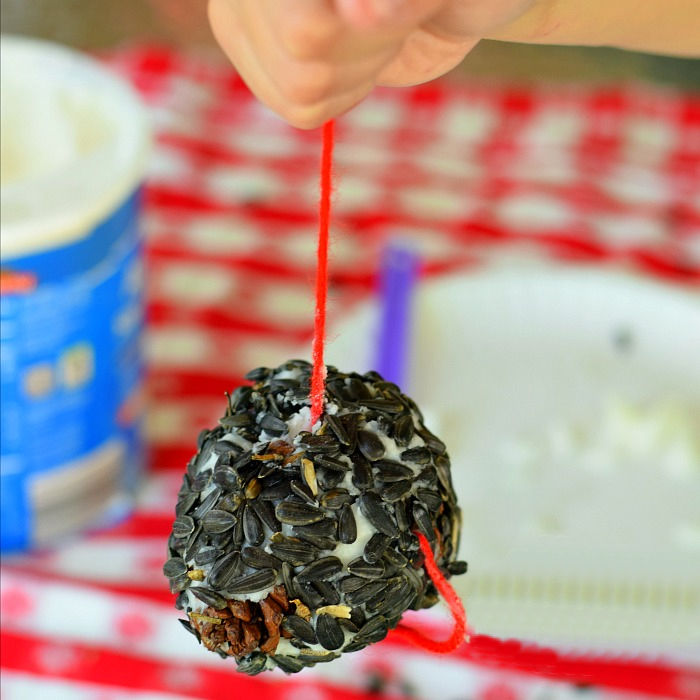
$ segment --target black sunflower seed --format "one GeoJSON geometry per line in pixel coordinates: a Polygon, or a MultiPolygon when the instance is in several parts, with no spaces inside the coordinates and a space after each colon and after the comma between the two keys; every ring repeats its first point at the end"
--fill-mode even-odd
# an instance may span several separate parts
{"type": "Polygon", "coordinates": [[[239,481],[237,473],[231,468],[227,466],[216,468],[214,475],[214,482],[221,488],[229,490],[236,489],[238,486],[239,481]]]}
{"type": "Polygon", "coordinates": [[[424,426],[422,426],[417,432],[423,440],[427,448],[438,455],[444,455],[446,451],[446,447],[445,444],[424,426]]]}
{"type": "Polygon", "coordinates": [[[267,500],[279,500],[289,495],[290,491],[289,481],[285,480],[283,480],[265,487],[258,496],[258,499],[267,500]]]}
{"type": "Polygon", "coordinates": [[[201,642],[201,638],[199,632],[194,628],[189,620],[182,619],[178,619],[178,622],[190,633],[196,637],[199,642],[201,642]]]}
{"type": "Polygon", "coordinates": [[[194,556],[194,563],[199,566],[203,566],[214,562],[217,558],[221,556],[223,552],[212,546],[208,547],[203,547],[197,551],[197,552],[194,556]]]}
{"type": "Polygon", "coordinates": [[[179,516],[187,514],[197,500],[199,496],[199,494],[195,492],[189,492],[184,495],[180,497],[176,505],[175,510],[176,516],[179,516]]]}
{"type": "Polygon", "coordinates": [[[233,528],[236,521],[236,517],[228,511],[217,509],[212,509],[207,512],[202,521],[204,531],[211,534],[215,534],[225,532],[233,528]]]}
{"type": "Polygon", "coordinates": [[[175,538],[180,539],[187,537],[195,530],[195,524],[193,518],[186,515],[178,516],[173,523],[172,529],[172,533],[175,538]]]}
{"type": "Polygon", "coordinates": [[[284,538],[279,541],[271,541],[270,548],[273,554],[280,559],[294,566],[298,566],[310,563],[316,558],[318,551],[313,545],[309,543],[296,538],[284,538]]]}
{"type": "Polygon", "coordinates": [[[354,591],[345,594],[345,598],[348,605],[353,606],[360,605],[364,603],[375,595],[383,591],[385,586],[385,582],[380,580],[381,581],[372,581],[366,582],[364,586],[354,591]]]}
{"type": "Polygon", "coordinates": [[[253,545],[258,545],[264,540],[264,533],[261,522],[255,511],[249,502],[247,503],[243,513],[243,524],[244,536],[247,543],[253,545]]]}
{"type": "Polygon", "coordinates": [[[333,510],[337,510],[341,508],[345,505],[354,502],[355,497],[350,494],[347,489],[337,488],[324,493],[320,500],[321,505],[326,508],[333,510]]]}
{"type": "Polygon", "coordinates": [[[265,569],[237,578],[227,584],[225,592],[236,595],[253,593],[269,587],[273,585],[277,579],[278,573],[275,569],[265,569]]]}
{"type": "Polygon", "coordinates": [[[287,430],[287,424],[278,417],[270,413],[264,414],[259,422],[260,428],[270,435],[277,436],[284,434],[287,430]]]}
{"type": "Polygon", "coordinates": [[[355,638],[350,642],[343,647],[343,653],[351,653],[362,650],[368,646],[369,642],[364,642],[355,638]]]}
{"type": "Polygon", "coordinates": [[[271,370],[266,367],[258,367],[251,370],[245,375],[245,379],[255,382],[259,382],[264,380],[271,374],[271,370]]]}
{"type": "Polygon", "coordinates": [[[385,638],[388,632],[388,628],[386,619],[383,615],[378,615],[373,617],[361,627],[356,636],[355,640],[364,642],[368,644],[378,642],[385,638]]]}
{"type": "Polygon", "coordinates": [[[169,579],[169,585],[171,593],[178,593],[184,590],[189,587],[191,583],[191,579],[186,575],[182,575],[177,577],[169,579]]]}
{"type": "Polygon", "coordinates": [[[260,673],[265,669],[267,662],[267,655],[257,652],[254,653],[237,661],[237,670],[250,676],[256,675],[260,673]]]}
{"type": "Polygon", "coordinates": [[[252,388],[248,386],[239,386],[233,393],[230,398],[230,403],[231,407],[234,411],[238,411],[242,407],[247,405],[252,393],[252,388]]]}
{"type": "Polygon", "coordinates": [[[432,543],[436,537],[433,524],[427,509],[419,503],[415,502],[413,505],[412,511],[415,522],[418,528],[425,537],[432,543]]]}
{"type": "Polygon", "coordinates": [[[239,518],[235,524],[233,530],[232,541],[239,550],[245,540],[245,536],[243,524],[243,518],[239,518]]]}
{"type": "Polygon", "coordinates": [[[340,512],[338,520],[338,539],[340,543],[349,544],[355,542],[357,535],[357,529],[356,522],[352,508],[350,505],[344,505],[340,512]]]}
{"type": "Polygon", "coordinates": [[[279,654],[274,654],[276,655],[268,657],[283,671],[289,674],[298,672],[304,668],[304,664],[298,658],[279,654]]]}
{"type": "Polygon", "coordinates": [[[361,453],[370,461],[374,461],[382,458],[385,452],[384,446],[381,440],[373,433],[367,430],[361,429],[357,432],[358,447],[361,453]]]}
{"type": "Polygon", "coordinates": [[[189,600],[188,594],[184,591],[178,592],[175,602],[175,608],[178,610],[183,610],[187,607],[189,600]]]}
{"type": "Polygon", "coordinates": [[[384,564],[380,561],[371,564],[367,562],[362,558],[358,558],[347,564],[347,570],[352,575],[367,579],[375,579],[383,577],[385,572],[384,564]]]}
{"type": "Polygon", "coordinates": [[[215,505],[221,494],[221,488],[214,488],[211,492],[197,507],[192,514],[195,519],[202,519],[215,505]]]}
{"type": "Polygon", "coordinates": [[[336,471],[320,467],[316,470],[317,482],[324,490],[330,490],[338,486],[344,478],[344,473],[340,471],[336,471]]]}
{"type": "Polygon", "coordinates": [[[447,564],[447,568],[448,572],[452,575],[461,575],[467,572],[468,566],[466,561],[454,561],[447,564]]]}
{"type": "Polygon", "coordinates": [[[217,609],[222,609],[226,607],[226,599],[211,589],[203,586],[194,586],[189,589],[196,597],[207,605],[217,609]]]}
{"type": "Polygon", "coordinates": [[[425,482],[429,488],[437,488],[438,482],[438,478],[437,473],[434,467],[430,466],[422,470],[417,477],[417,481],[425,482]]]}
{"type": "Polygon", "coordinates": [[[395,567],[402,568],[408,565],[408,558],[399,551],[395,549],[391,548],[387,548],[384,553],[382,558],[388,563],[395,567]]]}
{"type": "Polygon", "coordinates": [[[331,518],[325,518],[311,525],[301,526],[294,526],[292,529],[292,534],[301,537],[309,535],[319,537],[328,537],[335,538],[337,530],[337,522],[331,518]]]}
{"type": "Polygon", "coordinates": [[[299,439],[299,444],[309,453],[332,453],[337,451],[337,444],[333,435],[327,434],[320,435],[301,432],[299,439]]]}
{"type": "Polygon", "coordinates": [[[381,491],[383,500],[390,503],[397,501],[405,497],[410,491],[412,487],[412,482],[408,480],[403,480],[399,481],[396,481],[390,484],[381,491]]]}
{"type": "Polygon", "coordinates": [[[163,566],[163,572],[166,577],[173,578],[183,575],[187,572],[187,566],[184,560],[178,557],[174,557],[167,560],[163,566]]]}
{"type": "Polygon", "coordinates": [[[431,459],[431,453],[426,447],[415,447],[406,450],[401,453],[401,459],[406,461],[415,462],[413,463],[424,465],[429,463],[431,459]]]}
{"type": "Polygon", "coordinates": [[[250,504],[262,522],[272,531],[277,531],[279,527],[279,523],[276,518],[274,513],[274,509],[271,503],[266,500],[254,499],[256,500],[250,502],[250,504]]]}
{"type": "Polygon", "coordinates": [[[198,523],[195,529],[191,534],[188,540],[183,556],[184,560],[189,560],[193,558],[194,554],[205,544],[206,533],[203,532],[201,523],[198,523]]]}
{"type": "Polygon", "coordinates": [[[290,487],[291,491],[307,503],[314,505],[317,503],[313,494],[308,486],[300,481],[292,480],[290,483],[290,487]]]}
{"type": "Polygon", "coordinates": [[[437,511],[443,503],[443,499],[438,492],[428,489],[418,489],[416,492],[417,499],[430,511],[437,511]]]}
{"type": "Polygon", "coordinates": [[[216,589],[222,589],[240,573],[241,566],[240,555],[235,551],[225,555],[218,560],[211,570],[208,577],[208,581],[211,586],[216,589]]]}
{"type": "Polygon", "coordinates": [[[374,462],[373,467],[377,470],[379,479],[385,482],[393,482],[413,477],[414,473],[411,468],[396,461],[383,459],[374,462]]]}
{"type": "Polygon", "coordinates": [[[276,506],[275,511],[275,515],[280,522],[292,525],[308,525],[322,520],[325,516],[323,511],[308,504],[291,501],[283,501],[276,506]]]}
{"type": "Polygon", "coordinates": [[[361,405],[373,410],[380,411],[391,414],[401,413],[405,407],[400,401],[380,398],[375,398],[373,399],[367,399],[360,401],[361,405]]]}
{"type": "Polygon", "coordinates": [[[312,584],[323,599],[325,605],[338,605],[340,602],[340,594],[333,585],[325,581],[319,580],[315,580],[312,584]]]}
{"type": "Polygon", "coordinates": [[[368,563],[373,564],[378,562],[389,545],[391,538],[388,536],[380,532],[372,535],[366,544],[363,553],[363,557],[368,563]]]}
{"type": "Polygon", "coordinates": [[[367,579],[355,576],[350,576],[342,579],[338,582],[339,591],[346,594],[357,590],[367,584],[367,579]]]}
{"type": "Polygon", "coordinates": [[[241,427],[249,426],[252,422],[251,416],[247,413],[236,413],[232,415],[225,416],[219,420],[219,424],[226,428],[231,429],[241,427]]]}
{"type": "Polygon", "coordinates": [[[360,401],[370,399],[372,395],[366,384],[361,379],[354,377],[352,377],[347,380],[346,384],[348,393],[353,400],[360,401]]]}
{"type": "Polygon", "coordinates": [[[296,579],[299,583],[311,582],[315,580],[327,580],[342,571],[343,566],[341,561],[337,557],[329,556],[316,560],[308,565],[297,574],[296,579]]]}
{"type": "Polygon", "coordinates": [[[316,644],[317,642],[316,635],[313,626],[301,617],[297,615],[288,615],[283,622],[282,627],[290,632],[298,638],[310,644],[316,644]]]}
{"type": "Polygon", "coordinates": [[[354,486],[363,491],[372,487],[373,485],[373,477],[371,468],[369,462],[361,455],[354,453],[351,457],[353,464],[353,468],[352,481],[354,486]]]}
{"type": "Polygon", "coordinates": [[[345,640],[344,633],[336,618],[331,615],[323,613],[316,618],[316,634],[318,641],[325,649],[332,650],[340,648],[343,644],[345,640]]]}
{"type": "Polygon", "coordinates": [[[412,440],[414,433],[414,425],[412,416],[409,414],[400,416],[394,423],[393,428],[393,436],[397,443],[402,446],[407,446],[412,440]]]}
{"type": "Polygon", "coordinates": [[[282,561],[281,570],[282,581],[288,596],[291,599],[298,596],[298,591],[293,578],[294,574],[291,566],[287,561],[282,561]]]}
{"type": "Polygon", "coordinates": [[[321,652],[323,651],[317,651],[310,649],[305,649],[300,651],[299,659],[305,664],[311,666],[315,665],[317,663],[325,663],[337,659],[340,655],[331,651],[321,652]]]}
{"type": "Polygon", "coordinates": [[[246,547],[241,552],[241,559],[244,564],[256,569],[273,569],[279,571],[281,567],[281,560],[258,547],[246,547]]]}
{"type": "Polygon", "coordinates": [[[314,610],[324,605],[323,598],[313,585],[310,583],[300,583],[295,580],[294,585],[297,592],[298,596],[310,609],[314,610]]]}
{"type": "Polygon", "coordinates": [[[314,455],[314,464],[318,467],[320,467],[337,472],[343,472],[350,471],[351,466],[343,460],[339,458],[324,454],[314,455]]]}
{"type": "Polygon", "coordinates": [[[374,492],[370,491],[361,495],[358,500],[361,512],[378,531],[391,537],[396,537],[399,533],[396,524],[386,510],[380,497],[374,492]]]}
{"type": "Polygon", "coordinates": [[[340,417],[333,415],[326,415],[326,421],[340,443],[347,446],[351,445],[352,441],[351,437],[348,433],[344,424],[340,417]]]}

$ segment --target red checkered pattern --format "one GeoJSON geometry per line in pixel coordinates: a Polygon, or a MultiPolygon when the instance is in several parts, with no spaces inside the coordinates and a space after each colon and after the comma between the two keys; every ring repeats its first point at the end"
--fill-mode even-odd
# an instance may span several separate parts
{"type": "MultiPolygon", "coordinates": [[[[549,692],[576,698],[578,690],[558,680],[545,680],[515,662],[514,646],[480,647],[449,658],[430,658],[393,640],[332,664],[345,664],[343,674],[314,669],[289,680],[274,673],[248,679],[180,633],[160,569],[181,471],[199,430],[221,413],[223,391],[233,388],[251,366],[278,363],[308,344],[311,338],[320,135],[291,129],[254,100],[230,66],[159,50],[129,50],[107,57],[107,63],[136,86],[149,106],[156,138],[145,195],[148,276],[149,436],[153,467],[134,516],[120,527],[2,567],[2,697],[66,697],[90,700],[247,697],[314,700],[362,698],[369,687],[384,688],[387,697],[521,699],[549,692]]],[[[332,235],[330,309],[336,318],[371,293],[379,251],[388,237],[413,239],[424,261],[423,274],[433,275],[480,266],[573,264],[612,266],[662,278],[672,285],[700,285],[700,99],[672,92],[645,88],[532,88],[434,83],[406,90],[380,90],[337,122],[336,172],[337,184],[332,235]]],[[[697,674],[639,660],[626,675],[628,687],[654,695],[692,696],[700,682],[697,674]]],[[[547,656],[534,657],[540,673],[562,679],[588,677],[621,688],[615,663],[563,657],[557,665],[547,656]]],[[[440,619],[424,612],[419,619],[439,625],[440,619]]],[[[617,697],[609,688],[598,697],[617,697]]]]}

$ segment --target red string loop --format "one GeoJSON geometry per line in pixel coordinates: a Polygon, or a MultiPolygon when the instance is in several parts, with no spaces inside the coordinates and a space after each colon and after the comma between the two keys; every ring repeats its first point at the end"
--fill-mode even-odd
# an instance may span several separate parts
{"type": "Polygon", "coordinates": [[[319,232],[317,254],[317,269],[316,273],[314,331],[312,346],[312,367],[310,396],[311,402],[311,428],[323,414],[326,370],[324,362],[324,353],[326,310],[328,279],[328,252],[331,196],[332,186],[332,160],[334,140],[334,124],[332,120],[324,124],[322,134],[323,139],[320,175],[319,232]]]}

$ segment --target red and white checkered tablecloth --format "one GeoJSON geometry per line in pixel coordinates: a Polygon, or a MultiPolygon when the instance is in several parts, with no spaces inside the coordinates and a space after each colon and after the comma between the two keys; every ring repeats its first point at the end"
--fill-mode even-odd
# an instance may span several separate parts
{"type": "MultiPolygon", "coordinates": [[[[2,698],[76,698],[81,700],[235,698],[298,700],[342,700],[369,697],[399,698],[519,700],[523,698],[619,697],[622,676],[635,694],[691,696],[700,691],[700,677],[691,671],[679,673],[657,660],[566,659],[558,665],[542,655],[537,674],[516,669],[508,649],[469,651],[447,658],[429,657],[392,639],[327,666],[288,678],[275,672],[249,679],[181,633],[161,569],[181,471],[199,430],[221,414],[223,391],[233,388],[251,366],[279,363],[311,338],[320,133],[293,130],[256,102],[229,65],[146,47],[106,56],[107,63],[134,84],[144,96],[153,119],[155,142],[145,194],[148,282],[149,438],[152,468],[132,518],[112,530],[82,538],[54,550],[4,563],[2,571],[2,698]],[[594,668],[593,678],[619,686],[587,692],[560,679],[577,677],[594,668]]],[[[540,87],[437,83],[404,90],[380,90],[337,122],[336,191],[331,258],[331,316],[338,317],[371,292],[380,248],[390,235],[414,239],[425,262],[424,275],[489,266],[574,264],[623,268],[679,285],[700,287],[700,98],[647,87],[540,87]]],[[[422,612],[422,619],[439,626],[441,619],[422,612]]]]}

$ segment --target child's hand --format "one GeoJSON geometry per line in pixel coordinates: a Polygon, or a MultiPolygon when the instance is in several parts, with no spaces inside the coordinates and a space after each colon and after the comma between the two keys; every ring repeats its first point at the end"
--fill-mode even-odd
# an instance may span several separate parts
{"type": "Polygon", "coordinates": [[[314,127],[354,106],[377,85],[407,85],[429,81],[456,66],[481,38],[537,43],[599,45],[692,56],[700,56],[700,12],[697,0],[476,0],[209,0],[209,12],[214,34],[254,93],[289,122],[304,129],[314,127]]]}
{"type": "Polygon", "coordinates": [[[297,127],[312,128],[345,111],[365,97],[375,85],[406,85],[424,82],[443,74],[458,64],[482,37],[519,16],[534,5],[538,0],[210,0],[209,15],[215,36],[252,90],[261,100],[297,127]]]}

